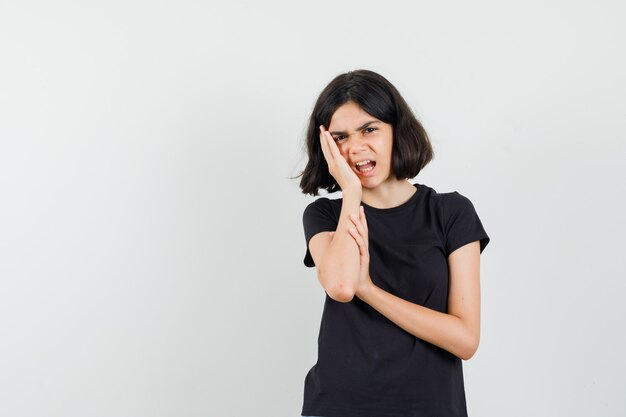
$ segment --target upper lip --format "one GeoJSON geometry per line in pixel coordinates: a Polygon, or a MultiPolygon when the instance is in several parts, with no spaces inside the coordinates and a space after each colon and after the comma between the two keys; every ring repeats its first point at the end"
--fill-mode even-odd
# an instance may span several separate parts
{"type": "Polygon", "coordinates": [[[353,165],[355,165],[360,162],[367,161],[375,162],[374,159],[368,158],[365,158],[361,159],[353,161],[353,165]]]}

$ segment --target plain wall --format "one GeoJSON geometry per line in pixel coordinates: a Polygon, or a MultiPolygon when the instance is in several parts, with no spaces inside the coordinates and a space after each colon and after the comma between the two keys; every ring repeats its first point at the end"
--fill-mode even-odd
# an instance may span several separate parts
{"type": "Polygon", "coordinates": [[[377,71],[394,83],[423,123],[433,142],[436,157],[415,180],[442,192],[457,191],[471,199],[492,241],[481,256],[482,321],[480,350],[464,366],[468,409],[470,416],[626,416],[624,373],[626,302],[624,162],[626,156],[625,7],[621,2],[524,1],[390,2],[369,1],[265,2],[127,1],[110,2],[0,1],[0,416],[218,416],[300,416],[305,375],[316,360],[319,325],[325,294],[312,269],[305,268],[302,211],[315,197],[302,195],[295,177],[305,166],[304,130],[317,95],[335,75],[358,67],[377,71]]]}

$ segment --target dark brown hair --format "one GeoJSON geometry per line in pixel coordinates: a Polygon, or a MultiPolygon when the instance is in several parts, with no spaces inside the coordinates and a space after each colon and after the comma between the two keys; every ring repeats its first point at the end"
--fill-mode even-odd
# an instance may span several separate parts
{"type": "Polygon", "coordinates": [[[307,165],[298,177],[302,176],[299,186],[304,194],[318,195],[319,188],[326,189],[330,194],[341,189],[329,172],[328,166],[323,154],[319,138],[319,126],[323,125],[328,129],[332,116],[337,108],[349,101],[353,101],[369,114],[384,122],[392,125],[393,131],[391,174],[397,178],[410,179],[415,177],[434,157],[432,146],[425,130],[395,87],[384,77],[372,71],[360,69],[347,72],[336,77],[321,92],[312,111],[306,133],[306,146],[308,157],[307,165]]]}

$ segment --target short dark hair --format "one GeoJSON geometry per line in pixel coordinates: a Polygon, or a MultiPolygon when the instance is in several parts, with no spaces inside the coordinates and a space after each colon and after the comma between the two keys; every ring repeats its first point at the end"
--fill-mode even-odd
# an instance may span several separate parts
{"type": "Polygon", "coordinates": [[[313,109],[306,132],[306,146],[308,157],[307,165],[301,173],[300,187],[304,194],[318,195],[319,188],[326,189],[330,194],[341,189],[330,173],[322,151],[319,136],[319,126],[323,125],[328,129],[333,114],[342,105],[352,100],[369,114],[384,122],[392,125],[393,131],[391,174],[397,178],[412,179],[434,158],[432,146],[425,130],[396,88],[384,77],[370,70],[358,69],[338,75],[328,84],[320,94],[313,109]]]}

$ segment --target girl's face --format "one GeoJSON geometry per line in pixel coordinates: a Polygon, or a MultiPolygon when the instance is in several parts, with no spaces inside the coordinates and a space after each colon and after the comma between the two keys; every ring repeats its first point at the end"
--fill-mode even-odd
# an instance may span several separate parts
{"type": "Polygon", "coordinates": [[[349,165],[361,180],[362,185],[372,189],[391,178],[391,161],[393,137],[393,126],[383,122],[367,113],[355,102],[349,101],[338,108],[332,116],[328,129],[333,137],[340,152],[349,165]],[[358,168],[355,163],[370,160],[374,164],[374,168],[368,171],[366,167],[358,168]]]}

